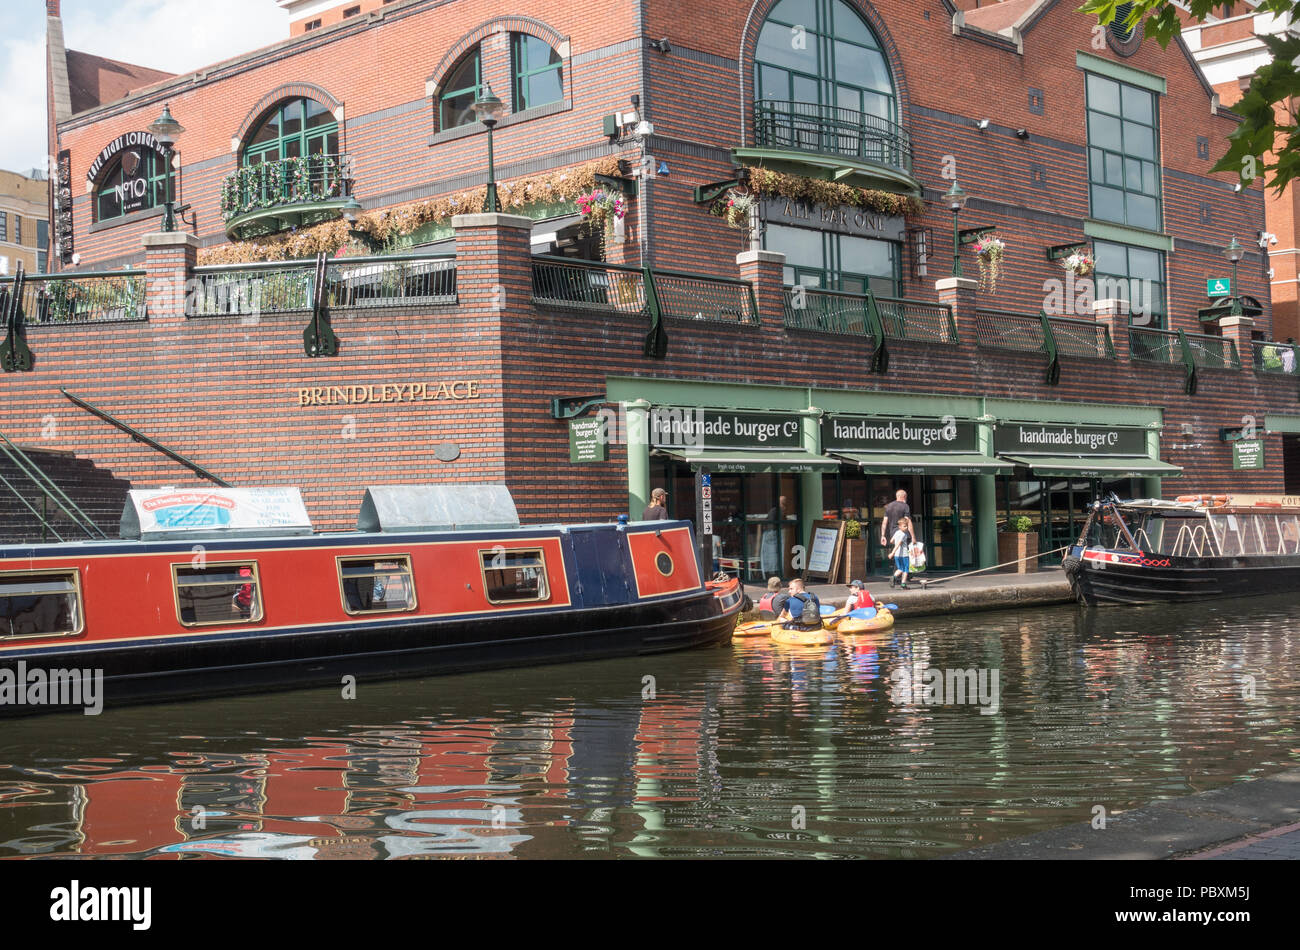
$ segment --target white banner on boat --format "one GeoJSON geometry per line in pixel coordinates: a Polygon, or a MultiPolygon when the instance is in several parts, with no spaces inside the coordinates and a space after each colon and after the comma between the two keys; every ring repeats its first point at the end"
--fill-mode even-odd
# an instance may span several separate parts
{"type": "Polygon", "coordinates": [[[1227,507],[1291,508],[1300,508],[1300,496],[1294,495],[1263,495],[1227,494],[1227,507]]]}
{"type": "Polygon", "coordinates": [[[297,487],[247,489],[215,488],[130,490],[123,515],[121,529],[121,537],[145,540],[181,537],[218,537],[236,535],[296,535],[312,533],[312,525],[297,487]]]}

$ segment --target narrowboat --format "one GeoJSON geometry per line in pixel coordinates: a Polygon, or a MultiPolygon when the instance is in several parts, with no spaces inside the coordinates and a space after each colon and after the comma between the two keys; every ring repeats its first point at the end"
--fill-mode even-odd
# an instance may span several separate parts
{"type": "Polygon", "coordinates": [[[102,701],[112,704],[319,685],[662,652],[729,641],[744,593],[736,579],[705,581],[689,521],[523,526],[505,486],[376,486],[365,491],[356,531],[320,534],[313,529],[298,489],[161,489],[129,491],[118,539],[0,548],[0,716],[50,710],[59,674],[102,676],[102,701]]]}
{"type": "Polygon", "coordinates": [[[1226,495],[1183,495],[1172,501],[1153,499],[1121,501],[1113,496],[1092,504],[1078,541],[1071,548],[1063,564],[1076,598],[1086,605],[1131,604],[1282,593],[1300,591],[1300,496],[1226,495]]]}

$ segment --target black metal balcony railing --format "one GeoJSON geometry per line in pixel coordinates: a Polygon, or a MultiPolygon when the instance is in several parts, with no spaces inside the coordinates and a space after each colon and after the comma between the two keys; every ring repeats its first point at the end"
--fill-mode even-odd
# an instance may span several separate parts
{"type": "MultiPolygon", "coordinates": [[[[135,321],[146,319],[146,282],[143,270],[48,275],[36,274],[26,276],[23,288],[21,310],[24,322],[29,325],[45,325],[135,321]]],[[[13,278],[0,279],[0,298],[6,299],[12,291],[13,278]]]]}
{"type": "Polygon", "coordinates": [[[886,338],[893,340],[910,341],[934,344],[955,345],[960,343],[952,310],[948,305],[900,298],[876,297],[877,306],[886,338]]]}
{"type": "Polygon", "coordinates": [[[621,312],[631,314],[640,313],[645,307],[644,272],[639,268],[595,262],[536,256],[533,261],[533,298],[538,301],[571,308],[621,312]]]}
{"type": "Polygon", "coordinates": [[[227,177],[223,184],[221,207],[224,219],[227,223],[241,216],[268,209],[336,200],[348,197],[350,193],[350,161],[347,155],[313,154],[244,166],[227,177]]]}
{"type": "Polygon", "coordinates": [[[1254,368],[1257,373],[1293,376],[1300,375],[1300,345],[1268,341],[1253,341],[1254,368]]]}
{"type": "Polygon", "coordinates": [[[912,170],[912,149],[908,133],[899,125],[869,113],[816,103],[764,99],[755,103],[755,142],[757,146],[848,157],[900,170],[910,175],[912,170]]]}
{"type": "Polygon", "coordinates": [[[785,288],[784,301],[784,325],[788,328],[810,331],[841,334],[855,336],[871,336],[873,331],[867,307],[867,299],[863,295],[834,291],[828,291],[799,286],[785,288]]]}
{"type": "MultiPolygon", "coordinates": [[[[418,256],[341,258],[326,262],[326,305],[332,310],[341,311],[453,304],[457,302],[455,259],[449,256],[418,256]]],[[[313,308],[315,275],[314,262],[307,261],[195,268],[198,290],[187,299],[188,317],[244,316],[307,312],[313,308]]]]}
{"type": "Polygon", "coordinates": [[[1130,328],[1130,355],[1133,360],[1174,365],[1190,361],[1191,365],[1197,368],[1240,370],[1240,362],[1235,343],[1230,339],[1213,335],[1147,328],[1130,328]]]}

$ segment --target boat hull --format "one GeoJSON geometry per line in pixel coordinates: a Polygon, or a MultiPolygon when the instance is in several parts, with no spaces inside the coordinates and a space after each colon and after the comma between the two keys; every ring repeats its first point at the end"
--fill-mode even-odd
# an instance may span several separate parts
{"type": "Polygon", "coordinates": [[[1300,589],[1300,556],[1174,557],[1165,555],[1082,548],[1074,546],[1063,565],[1076,599],[1090,606],[1175,602],[1273,594],[1300,589]]]}
{"type": "MultiPolygon", "coordinates": [[[[729,643],[740,604],[725,609],[713,591],[702,590],[670,599],[599,608],[538,613],[523,617],[415,618],[409,623],[380,628],[297,630],[290,633],[220,637],[148,645],[84,644],[8,652],[0,660],[0,669],[16,674],[22,669],[102,671],[104,706],[192,699],[205,696],[324,686],[346,687],[349,682],[426,676],[648,654],[729,643]]],[[[0,717],[66,711],[67,707],[0,702],[0,717]]]]}

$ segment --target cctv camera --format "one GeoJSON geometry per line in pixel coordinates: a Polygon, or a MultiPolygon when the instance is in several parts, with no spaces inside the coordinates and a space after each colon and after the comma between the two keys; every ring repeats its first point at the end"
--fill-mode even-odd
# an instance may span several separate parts
{"type": "Polygon", "coordinates": [[[1276,245],[1278,242],[1278,237],[1274,234],[1269,234],[1268,236],[1270,245],[1276,245]]]}
{"type": "Polygon", "coordinates": [[[977,128],[982,131],[987,130],[990,124],[990,120],[986,119],[982,119],[977,122],[977,128]]]}
{"type": "Polygon", "coordinates": [[[1029,134],[1028,129],[1017,129],[1015,133],[1017,137],[1023,140],[1028,138],[1029,134]]]}
{"type": "Polygon", "coordinates": [[[1233,188],[1234,192],[1241,192],[1243,187],[1239,181],[1238,183],[1234,184],[1233,188]]]}

